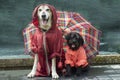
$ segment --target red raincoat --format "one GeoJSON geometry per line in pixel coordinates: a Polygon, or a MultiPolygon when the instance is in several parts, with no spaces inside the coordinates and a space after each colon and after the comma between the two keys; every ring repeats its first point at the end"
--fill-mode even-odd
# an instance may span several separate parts
{"type": "Polygon", "coordinates": [[[83,47],[81,47],[77,50],[74,51],[70,49],[69,48],[68,46],[66,50],[67,52],[65,54],[65,59],[66,57],[65,64],[70,64],[72,68],[73,67],[77,67],[81,66],[84,67],[88,65],[86,53],[83,47]]]}
{"type": "MultiPolygon", "coordinates": [[[[39,60],[37,67],[36,77],[37,76],[48,76],[48,74],[49,76],[47,67],[46,63],[46,59],[43,43],[43,37],[45,37],[46,42],[47,56],[50,69],[51,72],[51,59],[55,57],[59,57],[60,56],[63,43],[62,34],[58,29],[56,26],[57,18],[57,16],[56,11],[54,7],[47,4],[43,4],[46,5],[50,8],[50,11],[51,9],[53,15],[52,16],[52,27],[48,30],[50,31],[45,32],[45,36],[44,36],[42,31],[39,26],[40,26],[38,18],[37,13],[39,6],[42,6],[40,5],[39,5],[34,9],[32,17],[33,17],[32,23],[36,28],[36,30],[34,34],[31,38],[32,50],[34,53],[38,54],[39,60]]],[[[59,60],[57,60],[56,63],[58,63],[57,61],[59,60]]]]}

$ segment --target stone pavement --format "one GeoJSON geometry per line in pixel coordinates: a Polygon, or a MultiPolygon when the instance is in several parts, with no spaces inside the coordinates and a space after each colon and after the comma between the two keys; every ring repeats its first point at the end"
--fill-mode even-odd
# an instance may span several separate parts
{"type": "MultiPolygon", "coordinates": [[[[91,68],[88,74],[86,75],[81,75],[80,77],[72,76],[68,78],[63,77],[59,77],[61,78],[57,80],[120,80],[120,65],[118,64],[114,65],[116,64],[112,65],[101,65],[91,66],[91,68]]],[[[29,70],[3,70],[5,71],[0,71],[0,80],[52,80],[52,78],[50,77],[41,77],[31,78],[27,78],[26,75],[31,71],[29,70]]]]}

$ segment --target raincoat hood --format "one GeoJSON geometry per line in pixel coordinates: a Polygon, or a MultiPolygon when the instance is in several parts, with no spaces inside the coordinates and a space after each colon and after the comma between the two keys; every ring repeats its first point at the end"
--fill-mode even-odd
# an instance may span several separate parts
{"type": "Polygon", "coordinates": [[[44,7],[45,5],[49,7],[52,13],[52,25],[50,29],[51,30],[56,29],[57,18],[57,14],[55,8],[52,6],[48,4],[41,4],[37,6],[34,10],[32,14],[32,23],[33,23],[35,27],[39,28],[40,25],[37,13],[39,7],[43,5],[44,7]]]}

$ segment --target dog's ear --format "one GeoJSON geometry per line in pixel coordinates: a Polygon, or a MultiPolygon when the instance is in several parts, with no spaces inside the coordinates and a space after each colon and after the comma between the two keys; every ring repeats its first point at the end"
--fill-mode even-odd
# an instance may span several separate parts
{"type": "Polygon", "coordinates": [[[84,40],[82,36],[78,33],[80,44],[82,47],[84,43],[84,40]]]}
{"type": "Polygon", "coordinates": [[[84,43],[84,38],[83,40],[82,36],[80,36],[80,43],[82,47],[84,43]]]}
{"type": "Polygon", "coordinates": [[[65,38],[67,40],[71,39],[70,38],[70,33],[66,35],[65,38]]]}
{"type": "Polygon", "coordinates": [[[80,34],[78,32],[76,35],[77,39],[81,38],[80,37],[80,34]]]}

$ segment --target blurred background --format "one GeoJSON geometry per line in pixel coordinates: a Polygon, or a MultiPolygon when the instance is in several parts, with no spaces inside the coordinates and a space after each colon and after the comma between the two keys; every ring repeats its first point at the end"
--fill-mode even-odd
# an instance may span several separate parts
{"type": "Polygon", "coordinates": [[[20,55],[24,54],[24,45],[23,40],[22,31],[27,25],[31,20],[31,17],[33,9],[39,4],[47,3],[52,5],[56,7],[57,10],[68,11],[73,12],[77,12],[81,14],[81,16],[82,16],[94,26],[98,29],[102,31],[101,42],[100,50],[100,54],[116,54],[120,53],[120,0],[0,0],[0,55],[20,55]]]}

